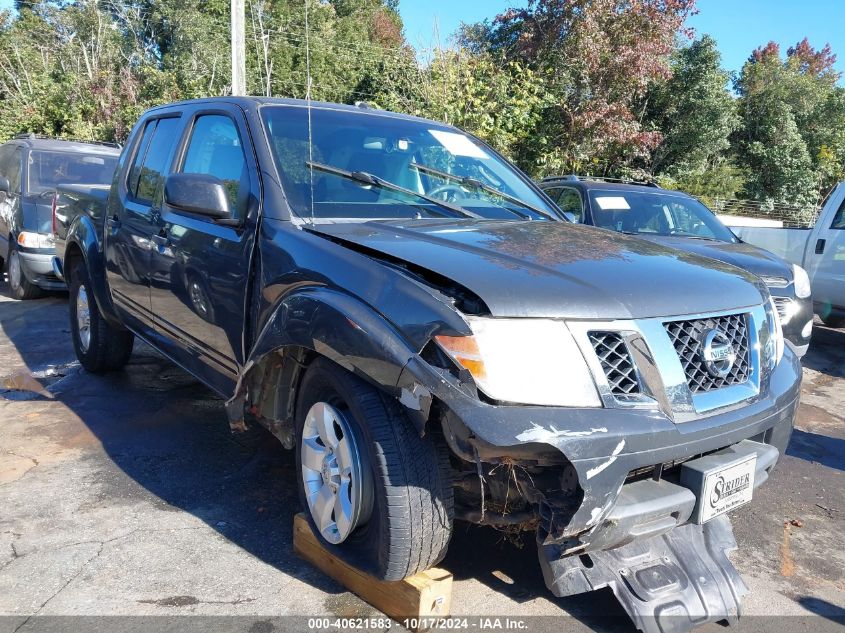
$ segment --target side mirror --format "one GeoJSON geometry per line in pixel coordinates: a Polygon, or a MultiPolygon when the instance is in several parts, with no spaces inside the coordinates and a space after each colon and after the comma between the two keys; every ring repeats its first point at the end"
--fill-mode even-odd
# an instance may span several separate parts
{"type": "Polygon", "coordinates": [[[197,174],[177,173],[167,177],[164,187],[164,202],[175,209],[211,218],[215,220],[230,220],[232,215],[227,191],[222,181],[214,176],[203,174],[197,174]]]}
{"type": "Polygon", "coordinates": [[[0,177],[0,193],[9,194],[11,189],[9,180],[4,177],[0,177]]]}

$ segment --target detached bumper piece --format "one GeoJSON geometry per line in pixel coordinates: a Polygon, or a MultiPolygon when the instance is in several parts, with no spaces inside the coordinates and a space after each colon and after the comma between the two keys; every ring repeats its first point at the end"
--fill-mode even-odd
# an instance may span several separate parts
{"type": "Polygon", "coordinates": [[[645,633],[681,633],[708,622],[726,620],[733,622],[739,617],[741,597],[749,591],[726,554],[737,547],[729,519],[722,515],[703,525],[689,524],[678,527],[662,535],[632,542],[617,549],[561,558],[559,546],[549,545],[540,547],[540,561],[546,584],[555,596],[562,597],[610,587],[637,627],[645,633]]]}

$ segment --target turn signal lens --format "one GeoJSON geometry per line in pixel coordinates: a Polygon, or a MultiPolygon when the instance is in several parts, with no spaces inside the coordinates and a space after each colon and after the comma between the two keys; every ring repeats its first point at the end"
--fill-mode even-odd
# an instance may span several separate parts
{"type": "Polygon", "coordinates": [[[482,380],[486,379],[486,373],[483,361],[475,338],[471,336],[456,337],[448,336],[436,336],[435,339],[440,346],[461,366],[469,371],[472,376],[478,380],[482,380]]]}
{"type": "Polygon", "coordinates": [[[18,234],[17,241],[18,244],[26,248],[40,249],[53,248],[55,244],[54,236],[50,235],[26,231],[23,231],[18,234]]]}

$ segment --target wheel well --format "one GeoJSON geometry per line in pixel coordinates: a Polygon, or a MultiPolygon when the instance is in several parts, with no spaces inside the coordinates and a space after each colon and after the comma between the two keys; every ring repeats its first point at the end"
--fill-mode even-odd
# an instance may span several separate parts
{"type": "Polygon", "coordinates": [[[293,345],[280,348],[266,354],[260,360],[250,371],[248,382],[248,412],[280,440],[286,448],[294,448],[294,422],[295,410],[298,388],[305,370],[319,355],[303,347],[293,345]]]}
{"type": "Polygon", "coordinates": [[[69,283],[70,279],[69,279],[71,272],[78,261],[83,260],[84,262],[84,257],[82,251],[79,246],[72,242],[67,248],[63,263],[63,268],[66,281],[69,283]]]}

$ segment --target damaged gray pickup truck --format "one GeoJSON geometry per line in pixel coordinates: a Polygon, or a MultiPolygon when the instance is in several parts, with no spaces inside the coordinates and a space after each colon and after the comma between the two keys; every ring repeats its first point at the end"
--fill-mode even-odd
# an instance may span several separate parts
{"type": "Polygon", "coordinates": [[[688,629],[703,622],[737,617],[746,588],[725,554],[736,546],[726,513],[750,500],[787,446],[798,402],[802,370],[794,353],[785,346],[776,312],[763,281],[729,265],[605,230],[573,225],[530,180],[484,144],[449,125],[362,107],[255,98],[222,98],[166,105],[144,113],[126,144],[110,191],[59,190],[57,255],[70,286],[71,331],[79,361],[94,373],[124,366],[137,335],[224,396],[234,428],[258,421],[296,452],[299,493],[314,531],[334,554],[382,579],[399,580],[437,563],[446,554],[454,519],[536,534],[540,567],[550,590],[559,597],[610,586],[638,627],[647,631],[688,629]]]}

